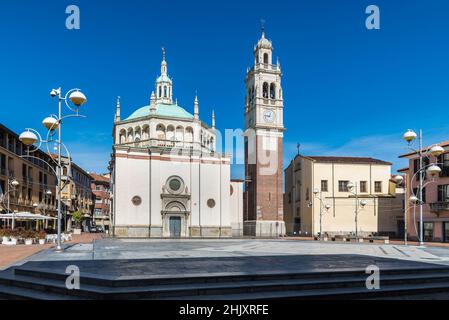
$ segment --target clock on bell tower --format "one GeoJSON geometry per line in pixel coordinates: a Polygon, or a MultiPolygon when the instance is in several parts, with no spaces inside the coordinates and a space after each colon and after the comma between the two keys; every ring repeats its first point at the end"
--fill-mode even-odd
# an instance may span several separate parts
{"type": "Polygon", "coordinates": [[[245,199],[244,234],[250,236],[275,237],[285,234],[285,224],[283,220],[283,134],[284,130],[283,117],[283,95],[281,83],[282,74],[279,62],[273,65],[273,49],[272,42],[265,37],[265,32],[262,27],[262,35],[254,49],[254,66],[248,70],[245,81],[246,85],[245,118],[245,172],[246,176],[245,193],[245,199]]]}

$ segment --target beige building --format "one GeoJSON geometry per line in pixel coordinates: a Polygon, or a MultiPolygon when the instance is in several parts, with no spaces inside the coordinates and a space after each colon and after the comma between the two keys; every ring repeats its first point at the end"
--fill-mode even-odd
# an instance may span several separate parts
{"type": "Polygon", "coordinates": [[[69,173],[65,167],[64,171],[64,175],[69,175],[71,178],[69,183],[61,190],[61,198],[63,205],[63,214],[65,230],[70,231],[73,229],[73,221],[72,217],[74,212],[78,211],[82,213],[83,217],[82,225],[83,231],[87,232],[92,224],[93,206],[94,205],[91,184],[91,179],[90,174],[74,163],[72,161],[69,173]]]}
{"type": "Polygon", "coordinates": [[[291,235],[317,235],[320,231],[320,219],[323,234],[334,235],[355,234],[356,226],[356,203],[358,208],[357,221],[359,236],[365,236],[372,234],[384,234],[393,235],[397,233],[399,224],[398,220],[403,216],[403,195],[396,197],[396,186],[391,179],[391,163],[371,158],[351,157],[311,157],[298,155],[285,171],[286,188],[285,193],[285,218],[287,233],[291,235]],[[349,186],[352,182],[354,186],[351,193],[349,186]]]}

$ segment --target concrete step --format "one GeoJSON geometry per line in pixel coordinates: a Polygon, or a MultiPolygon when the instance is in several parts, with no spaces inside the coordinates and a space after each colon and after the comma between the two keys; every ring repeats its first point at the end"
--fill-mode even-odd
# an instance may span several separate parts
{"type": "MultiPolygon", "coordinates": [[[[154,284],[149,286],[127,287],[117,287],[82,284],[80,290],[70,291],[65,286],[66,275],[63,280],[34,277],[17,274],[13,270],[0,274],[0,294],[6,294],[10,292],[5,288],[12,288],[24,290],[29,289],[33,292],[42,292],[67,298],[72,297],[80,299],[147,299],[195,297],[199,298],[203,297],[212,298],[216,295],[236,296],[272,294],[281,292],[294,293],[300,291],[304,294],[317,292],[333,294],[335,290],[344,294],[345,290],[351,290],[355,292],[366,291],[365,287],[366,275],[339,276],[335,273],[333,278],[325,277],[315,274],[315,278],[284,278],[286,275],[280,275],[280,279],[236,281],[224,282],[225,281],[178,284],[154,284]]],[[[445,284],[449,289],[449,272],[446,268],[444,271],[422,272],[416,271],[403,274],[381,274],[381,284],[383,288],[393,288],[397,286],[405,286],[437,284],[445,284]]]]}
{"type": "Polygon", "coordinates": [[[326,300],[361,299],[382,299],[386,297],[391,298],[409,297],[415,295],[423,295],[430,296],[438,293],[440,300],[443,295],[449,299],[449,282],[444,283],[432,283],[413,285],[404,284],[391,286],[378,290],[372,291],[360,288],[339,288],[323,290],[322,289],[310,290],[291,290],[285,291],[263,292],[249,293],[229,294],[223,295],[223,294],[203,296],[187,296],[172,298],[159,298],[156,300],[175,300],[179,301],[184,300],[232,301],[244,301],[283,300],[326,300]]]}
{"type": "MultiPolygon", "coordinates": [[[[81,285],[88,285],[110,287],[142,287],[158,285],[174,285],[210,283],[225,283],[251,281],[287,280],[300,279],[329,279],[355,277],[362,276],[366,278],[367,276],[363,270],[336,270],[325,272],[300,272],[296,273],[286,272],[272,272],[256,273],[249,275],[246,273],[226,272],[220,273],[221,272],[202,274],[185,274],[154,276],[155,275],[147,276],[143,275],[135,278],[115,277],[111,277],[95,274],[91,274],[81,271],[81,285]]],[[[68,275],[64,273],[25,265],[13,269],[14,274],[41,279],[56,280],[65,282],[68,275]]],[[[436,266],[434,265],[428,268],[411,268],[391,269],[381,270],[381,276],[396,275],[407,275],[443,273],[449,273],[449,268],[445,266],[436,266]]]]}

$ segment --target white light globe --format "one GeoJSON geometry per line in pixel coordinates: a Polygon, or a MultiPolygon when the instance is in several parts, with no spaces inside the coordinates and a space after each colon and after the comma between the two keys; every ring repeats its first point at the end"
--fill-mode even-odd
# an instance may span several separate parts
{"type": "Polygon", "coordinates": [[[445,149],[440,146],[436,145],[437,146],[433,146],[430,150],[431,151],[429,151],[432,156],[437,157],[444,153],[445,149]]]}
{"type": "Polygon", "coordinates": [[[403,139],[409,143],[416,139],[417,138],[417,134],[412,130],[409,129],[403,136],[403,139]]]}
{"type": "Polygon", "coordinates": [[[80,91],[75,91],[71,93],[69,97],[70,101],[76,106],[79,107],[86,103],[87,99],[85,95],[80,91]]]}
{"type": "Polygon", "coordinates": [[[48,130],[54,130],[58,129],[59,125],[58,120],[53,117],[48,117],[44,119],[42,123],[43,123],[44,127],[48,130]]]}
{"type": "Polygon", "coordinates": [[[430,176],[434,176],[440,174],[442,170],[441,169],[439,166],[435,165],[431,165],[426,171],[430,176]]]}
{"type": "Polygon", "coordinates": [[[399,175],[395,176],[393,180],[398,184],[400,184],[404,181],[404,177],[402,175],[399,175]]]}
{"type": "Polygon", "coordinates": [[[27,146],[31,146],[37,142],[38,140],[38,138],[35,133],[34,133],[30,131],[25,131],[19,136],[19,140],[27,146]]]}

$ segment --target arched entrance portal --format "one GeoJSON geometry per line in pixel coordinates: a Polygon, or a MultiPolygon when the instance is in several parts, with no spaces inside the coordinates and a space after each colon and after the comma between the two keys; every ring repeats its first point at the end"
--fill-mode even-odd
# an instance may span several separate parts
{"type": "Polygon", "coordinates": [[[181,238],[182,218],[180,217],[173,216],[169,218],[169,226],[170,238],[176,238],[174,239],[181,238]]]}
{"type": "Polygon", "coordinates": [[[164,228],[164,237],[177,239],[182,238],[187,236],[187,217],[188,213],[185,207],[180,201],[174,201],[167,204],[165,209],[167,209],[163,212],[164,228]]]}

